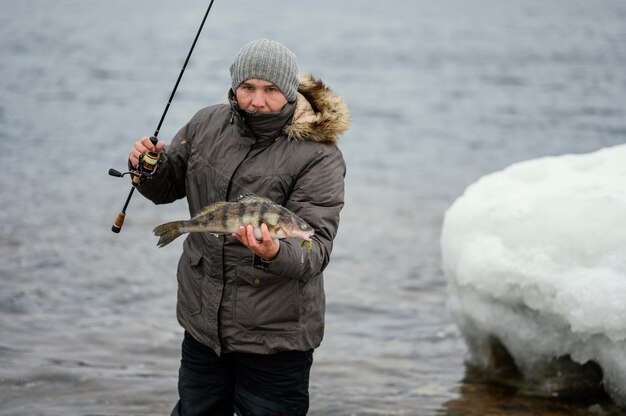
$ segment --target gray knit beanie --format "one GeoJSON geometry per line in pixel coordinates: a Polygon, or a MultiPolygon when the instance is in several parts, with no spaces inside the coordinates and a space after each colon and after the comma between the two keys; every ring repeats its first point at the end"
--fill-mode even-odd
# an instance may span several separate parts
{"type": "Polygon", "coordinates": [[[232,83],[232,88],[235,92],[241,83],[251,78],[261,79],[272,83],[281,90],[288,102],[294,102],[296,99],[297,89],[299,84],[297,59],[294,53],[280,43],[276,41],[265,39],[259,39],[251,42],[242,47],[235,58],[230,68],[232,83]]]}

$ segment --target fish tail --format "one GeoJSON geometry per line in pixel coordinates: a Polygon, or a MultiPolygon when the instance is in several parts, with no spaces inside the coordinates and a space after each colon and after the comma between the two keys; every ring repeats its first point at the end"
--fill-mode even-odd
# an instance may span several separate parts
{"type": "Polygon", "coordinates": [[[155,235],[160,237],[157,243],[157,247],[162,247],[168,244],[178,237],[183,234],[182,226],[185,221],[173,221],[156,226],[153,231],[155,235]]]}

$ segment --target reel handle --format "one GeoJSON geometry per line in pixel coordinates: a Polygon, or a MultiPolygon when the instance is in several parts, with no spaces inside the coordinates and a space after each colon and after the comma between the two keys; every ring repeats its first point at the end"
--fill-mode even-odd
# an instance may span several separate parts
{"type": "Polygon", "coordinates": [[[123,177],[124,174],[115,169],[111,168],[110,168],[108,172],[108,173],[110,176],[119,177],[123,177]]]}

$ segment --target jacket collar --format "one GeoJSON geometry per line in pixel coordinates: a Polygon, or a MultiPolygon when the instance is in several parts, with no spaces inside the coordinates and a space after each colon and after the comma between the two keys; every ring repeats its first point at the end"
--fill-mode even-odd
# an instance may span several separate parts
{"type": "MultiPolygon", "coordinates": [[[[333,144],[337,142],[342,134],[347,130],[351,122],[351,117],[343,98],[331,91],[322,81],[308,74],[300,77],[295,111],[291,122],[286,125],[283,132],[289,140],[305,140],[329,144],[333,144]]],[[[232,89],[228,93],[232,111],[231,121],[236,121],[244,136],[255,136],[246,124],[239,111],[232,89]]]]}

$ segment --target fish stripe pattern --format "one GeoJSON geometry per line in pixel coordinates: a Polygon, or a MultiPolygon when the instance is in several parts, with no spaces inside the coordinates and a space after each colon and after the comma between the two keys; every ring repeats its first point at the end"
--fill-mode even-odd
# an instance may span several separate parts
{"type": "Polygon", "coordinates": [[[224,205],[221,211],[221,219],[222,225],[225,230],[228,229],[228,221],[229,215],[230,205],[224,205]]]}

